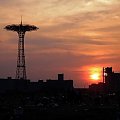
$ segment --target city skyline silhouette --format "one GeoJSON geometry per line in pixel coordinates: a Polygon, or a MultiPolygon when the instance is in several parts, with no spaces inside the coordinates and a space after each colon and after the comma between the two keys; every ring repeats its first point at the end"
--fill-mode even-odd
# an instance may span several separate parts
{"type": "Polygon", "coordinates": [[[120,1],[118,0],[28,0],[4,0],[0,2],[0,43],[0,120],[63,120],[61,119],[70,120],[120,120],[120,53],[120,1]],[[21,21],[19,19],[22,14],[21,21]],[[34,30],[36,32],[29,32],[34,30]]]}
{"type": "Polygon", "coordinates": [[[1,16],[1,26],[0,35],[1,37],[0,42],[1,46],[0,51],[1,56],[0,63],[0,69],[1,67],[0,76],[1,78],[5,78],[10,76],[14,79],[15,74],[17,50],[17,40],[18,36],[13,33],[3,30],[4,26],[11,24],[18,24],[20,20],[20,15],[23,14],[23,22],[26,24],[32,24],[37,26],[41,29],[35,32],[26,34],[26,39],[25,43],[26,51],[27,70],[28,78],[34,81],[41,79],[56,79],[55,76],[59,73],[64,73],[66,79],[74,79],[74,86],[79,87],[88,87],[88,84],[101,82],[102,78],[96,81],[90,78],[97,76],[91,72],[96,72],[100,74],[99,78],[102,74],[102,67],[112,66],[115,71],[120,71],[119,64],[119,57],[120,59],[119,50],[119,19],[120,21],[119,12],[119,6],[120,2],[118,0],[102,1],[98,0],[90,1],[69,1],[65,0],[59,1],[41,1],[41,2],[33,0],[29,2],[25,0],[17,1],[8,1],[0,2],[2,12],[0,12],[1,16]],[[10,5],[13,8],[8,9],[10,5]],[[13,15],[8,14],[9,12],[13,15]],[[19,7],[16,6],[19,5],[19,7]]]}

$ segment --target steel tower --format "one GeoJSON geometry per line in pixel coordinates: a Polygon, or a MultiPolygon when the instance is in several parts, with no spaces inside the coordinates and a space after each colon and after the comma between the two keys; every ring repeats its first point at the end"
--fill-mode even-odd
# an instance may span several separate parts
{"type": "Polygon", "coordinates": [[[16,24],[8,25],[3,29],[5,29],[9,31],[17,32],[18,34],[19,39],[18,42],[18,51],[17,62],[16,75],[16,79],[22,79],[26,80],[27,78],[26,71],[25,56],[24,49],[25,51],[24,46],[24,37],[26,32],[29,31],[27,32],[31,31],[39,29],[40,28],[35,27],[37,26],[32,25],[22,24],[22,20],[21,18],[21,23],[17,25],[16,24]]]}

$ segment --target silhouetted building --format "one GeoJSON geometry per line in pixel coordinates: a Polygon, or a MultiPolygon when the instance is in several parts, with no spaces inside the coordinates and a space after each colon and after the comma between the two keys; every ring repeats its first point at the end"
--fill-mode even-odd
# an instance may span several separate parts
{"type": "Polygon", "coordinates": [[[64,74],[58,74],[58,80],[47,80],[46,83],[46,88],[50,90],[63,91],[68,91],[73,90],[73,80],[64,80],[64,74]]]}
{"type": "Polygon", "coordinates": [[[64,74],[58,74],[58,79],[59,81],[63,81],[64,79],[64,74]]]}
{"type": "Polygon", "coordinates": [[[112,71],[112,67],[109,67],[105,68],[105,80],[106,90],[109,92],[120,92],[120,73],[115,73],[112,71]]]}
{"type": "Polygon", "coordinates": [[[16,90],[23,91],[31,92],[38,91],[43,91],[54,92],[52,91],[57,92],[65,92],[73,90],[73,80],[64,80],[64,74],[58,74],[58,80],[48,80],[45,82],[42,80],[38,80],[38,82],[31,82],[30,80],[26,80],[22,79],[21,80],[17,79],[13,79],[10,77],[9,77],[6,79],[0,79],[0,92],[12,91],[16,90]]]}
{"type": "Polygon", "coordinates": [[[99,84],[93,84],[89,85],[89,89],[91,93],[92,92],[96,94],[99,93],[103,93],[104,92],[105,84],[102,82],[97,83],[99,84]]]}
{"type": "Polygon", "coordinates": [[[22,79],[21,80],[17,79],[13,79],[10,77],[6,78],[8,79],[0,79],[0,94],[1,92],[12,91],[16,90],[21,91],[25,91],[27,88],[28,83],[29,85],[30,80],[26,80],[26,81],[22,79]]]}

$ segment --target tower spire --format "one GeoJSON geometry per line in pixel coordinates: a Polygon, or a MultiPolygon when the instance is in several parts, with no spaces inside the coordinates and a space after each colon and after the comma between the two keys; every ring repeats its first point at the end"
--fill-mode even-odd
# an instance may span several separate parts
{"type": "Polygon", "coordinates": [[[23,22],[22,21],[22,14],[21,17],[21,26],[23,22]]]}

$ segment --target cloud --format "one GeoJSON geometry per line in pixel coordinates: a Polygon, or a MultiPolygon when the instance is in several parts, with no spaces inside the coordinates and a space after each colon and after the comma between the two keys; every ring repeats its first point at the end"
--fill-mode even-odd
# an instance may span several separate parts
{"type": "Polygon", "coordinates": [[[120,25],[111,26],[113,25],[101,28],[96,29],[97,31],[106,32],[119,32],[120,30],[120,25]]]}

